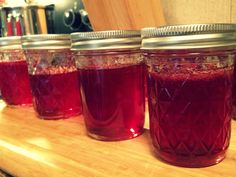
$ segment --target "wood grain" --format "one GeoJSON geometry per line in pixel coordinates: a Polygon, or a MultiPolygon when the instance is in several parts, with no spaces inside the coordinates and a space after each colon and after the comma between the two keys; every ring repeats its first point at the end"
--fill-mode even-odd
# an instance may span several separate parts
{"type": "Polygon", "coordinates": [[[113,176],[118,177],[129,177],[127,176],[137,177],[141,176],[154,177],[158,176],[165,177],[175,177],[179,176],[202,177],[236,177],[236,121],[233,120],[231,144],[228,152],[227,157],[224,161],[217,165],[205,168],[193,169],[177,167],[168,164],[161,161],[154,156],[148,129],[143,135],[131,140],[116,142],[109,142],[97,141],[87,137],[83,121],[83,117],[79,116],[71,119],[55,121],[51,121],[41,120],[36,117],[32,108],[21,108],[15,109],[6,107],[0,102],[0,169],[18,177],[74,177],[79,176],[90,177],[109,177],[113,176]]]}
{"type": "Polygon", "coordinates": [[[231,23],[236,23],[236,1],[235,0],[231,0],[231,8],[229,14],[230,12],[231,18],[230,16],[231,20],[231,23]]]}
{"type": "Polygon", "coordinates": [[[192,0],[162,0],[162,5],[164,14],[167,24],[181,24],[202,23],[230,23],[233,18],[235,23],[236,19],[235,12],[236,5],[235,0],[198,0],[200,1],[192,0]],[[234,16],[230,16],[233,12],[234,16]]]}
{"type": "Polygon", "coordinates": [[[89,15],[90,20],[94,30],[96,31],[103,30],[108,30],[125,29],[123,30],[132,29],[139,29],[144,27],[165,25],[165,20],[163,14],[161,2],[160,0],[103,0],[82,0],[89,15]]]}

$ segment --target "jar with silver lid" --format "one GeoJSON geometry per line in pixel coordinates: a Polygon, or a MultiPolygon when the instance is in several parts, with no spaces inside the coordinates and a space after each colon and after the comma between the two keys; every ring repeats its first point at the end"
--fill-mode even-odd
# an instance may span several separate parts
{"type": "Polygon", "coordinates": [[[234,64],[236,40],[236,24],[194,24],[192,25],[187,25],[165,26],[157,28],[147,28],[142,30],[142,49],[148,69],[148,96],[150,120],[150,128],[151,136],[157,155],[164,160],[172,164],[187,167],[200,167],[212,165],[218,163],[223,160],[230,141],[231,107],[232,106],[231,97],[234,64]]]}
{"type": "Polygon", "coordinates": [[[28,35],[22,37],[22,46],[25,52],[28,65],[28,68],[33,96],[33,101],[34,107],[39,116],[44,119],[57,119],[66,118],[80,114],[82,112],[80,92],[79,89],[79,84],[78,73],[75,64],[75,62],[71,55],[70,46],[71,46],[70,35],[64,34],[48,34],[46,35],[28,35]]]}
{"type": "Polygon", "coordinates": [[[29,81],[29,77],[27,69],[27,66],[24,53],[21,47],[21,38],[19,37],[4,37],[0,38],[0,88],[2,97],[8,106],[23,106],[32,105],[32,98],[29,81]]]}
{"type": "Polygon", "coordinates": [[[116,30],[112,31],[87,32],[83,33],[75,33],[71,35],[73,56],[75,58],[80,77],[83,109],[88,135],[96,139],[103,140],[122,140],[136,137],[143,132],[145,106],[144,95],[144,65],[140,53],[141,38],[140,31],[131,31],[116,30]]]}

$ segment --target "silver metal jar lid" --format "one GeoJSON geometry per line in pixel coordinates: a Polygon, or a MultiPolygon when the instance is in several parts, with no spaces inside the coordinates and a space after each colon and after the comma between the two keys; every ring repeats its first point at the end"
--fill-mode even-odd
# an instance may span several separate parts
{"type": "Polygon", "coordinates": [[[70,48],[71,46],[70,34],[42,34],[40,35],[26,35],[22,37],[22,48],[25,49],[57,49],[70,48]]]}
{"type": "Polygon", "coordinates": [[[72,50],[93,50],[114,49],[121,49],[140,48],[141,46],[141,35],[139,30],[111,30],[113,31],[108,31],[88,32],[83,32],[73,33],[71,34],[72,44],[72,50]]]}
{"type": "Polygon", "coordinates": [[[205,48],[231,46],[236,46],[236,24],[192,24],[190,25],[182,25],[164,26],[157,28],[145,28],[141,30],[142,40],[142,49],[190,49],[205,48]]]}
{"type": "Polygon", "coordinates": [[[21,37],[19,36],[12,36],[10,37],[1,37],[0,40],[0,49],[21,49],[21,37]]]}

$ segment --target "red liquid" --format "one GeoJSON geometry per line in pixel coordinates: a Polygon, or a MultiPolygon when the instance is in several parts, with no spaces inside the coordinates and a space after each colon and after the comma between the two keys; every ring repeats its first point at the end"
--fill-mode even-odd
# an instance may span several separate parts
{"type": "Polygon", "coordinates": [[[5,62],[0,62],[0,86],[3,99],[8,105],[27,105],[32,104],[32,98],[29,81],[29,77],[27,67],[26,61],[21,60],[23,61],[5,62]]]}
{"type": "Polygon", "coordinates": [[[81,101],[78,82],[78,71],[63,73],[57,74],[31,75],[30,78],[34,100],[34,106],[38,114],[42,117],[46,119],[53,119],[64,118],[72,116],[79,114],[82,110],[81,105],[81,101]]]}
{"type": "Polygon", "coordinates": [[[143,65],[136,65],[119,68],[107,69],[81,69],[79,70],[81,78],[83,110],[86,125],[89,135],[97,139],[106,140],[119,140],[132,138],[141,134],[143,130],[145,106],[144,105],[144,70],[143,65]]]}
{"type": "Polygon", "coordinates": [[[204,71],[200,72],[196,71],[195,74],[178,74],[150,73],[149,78],[149,100],[150,126],[151,136],[156,150],[159,157],[173,164],[188,167],[200,167],[212,165],[221,161],[225,157],[225,152],[229,145],[230,133],[231,90],[232,82],[232,70],[227,70],[220,69],[208,72],[204,71]]]}
{"type": "Polygon", "coordinates": [[[232,115],[233,119],[235,119],[236,121],[236,58],[235,61],[234,71],[233,82],[233,91],[232,92],[233,102],[232,115]]]}

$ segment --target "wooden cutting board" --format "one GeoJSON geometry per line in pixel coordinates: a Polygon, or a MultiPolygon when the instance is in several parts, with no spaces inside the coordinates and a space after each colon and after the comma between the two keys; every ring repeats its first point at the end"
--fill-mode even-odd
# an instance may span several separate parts
{"type": "Polygon", "coordinates": [[[86,131],[83,119],[83,115],[69,119],[53,121],[48,121],[37,118],[32,108],[15,108],[5,107],[4,103],[0,101],[0,169],[14,176],[21,177],[236,177],[236,121],[232,121],[232,128],[231,143],[225,160],[217,165],[204,168],[185,168],[173,166],[163,162],[154,155],[149,130],[145,130],[143,135],[133,139],[124,141],[107,142],[103,141],[98,141],[90,138],[86,135],[86,131]]]}
{"type": "Polygon", "coordinates": [[[125,29],[123,30],[131,29],[140,29],[144,27],[149,27],[165,25],[165,20],[162,9],[161,0],[83,0],[84,6],[88,13],[94,31],[105,30],[125,29]]]}

